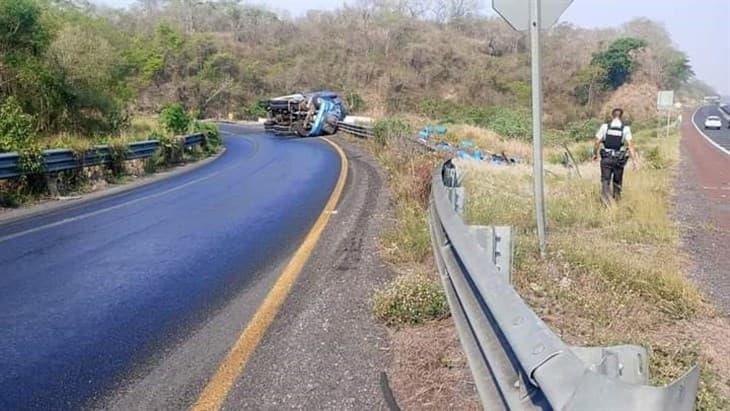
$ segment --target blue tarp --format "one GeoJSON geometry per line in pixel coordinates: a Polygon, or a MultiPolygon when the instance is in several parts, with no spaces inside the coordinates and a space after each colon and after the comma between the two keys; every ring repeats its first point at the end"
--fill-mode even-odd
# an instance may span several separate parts
{"type": "Polygon", "coordinates": [[[420,141],[433,147],[436,151],[453,153],[456,157],[466,159],[481,161],[488,161],[493,164],[498,165],[507,165],[522,162],[520,158],[507,157],[501,154],[485,153],[477,147],[474,141],[470,139],[464,139],[454,146],[444,141],[439,141],[432,138],[436,135],[445,135],[447,131],[446,127],[428,125],[419,131],[418,136],[420,141]]]}

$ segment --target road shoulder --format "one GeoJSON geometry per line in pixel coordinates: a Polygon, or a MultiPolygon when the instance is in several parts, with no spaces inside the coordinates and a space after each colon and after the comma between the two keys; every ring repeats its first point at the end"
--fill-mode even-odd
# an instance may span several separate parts
{"type": "Polygon", "coordinates": [[[336,140],[347,152],[350,165],[348,182],[344,195],[292,292],[228,396],[223,409],[267,409],[292,407],[310,409],[381,408],[383,403],[379,379],[390,363],[389,344],[387,330],[372,318],[370,299],[374,289],[386,282],[392,275],[389,269],[379,258],[377,237],[389,217],[389,196],[383,183],[384,179],[374,160],[360,149],[341,140],[336,140]]]}
{"type": "Polygon", "coordinates": [[[680,224],[682,247],[692,260],[690,275],[693,281],[715,302],[725,315],[730,315],[730,279],[727,275],[730,264],[730,253],[727,248],[730,243],[730,190],[730,158],[708,144],[693,124],[690,116],[686,116],[687,120],[682,126],[682,138],[680,148],[681,161],[676,182],[675,202],[677,218],[680,224]]]}

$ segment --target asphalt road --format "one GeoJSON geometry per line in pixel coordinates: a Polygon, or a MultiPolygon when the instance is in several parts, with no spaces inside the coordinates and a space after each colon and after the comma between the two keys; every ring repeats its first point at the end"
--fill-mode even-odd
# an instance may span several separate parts
{"type": "Polygon", "coordinates": [[[163,405],[177,408],[189,405],[258,305],[277,275],[277,269],[299,244],[325,205],[339,174],[340,159],[331,147],[319,139],[281,139],[224,124],[226,153],[217,160],[194,171],[123,193],[0,226],[0,409],[71,409],[121,403],[130,391],[153,396],[175,398],[180,403],[163,405]],[[184,349],[184,361],[164,361],[184,349]],[[194,335],[197,339],[194,351],[185,347],[194,335]],[[159,368],[170,363],[165,372],[159,368]]]}
{"type": "Polygon", "coordinates": [[[703,121],[701,110],[692,118],[687,116],[681,127],[682,136],[681,145],[681,163],[677,174],[675,195],[676,215],[680,223],[683,247],[694,263],[690,268],[690,275],[695,281],[718,306],[724,314],[730,315],[730,279],[727,274],[730,263],[730,256],[727,245],[730,241],[730,157],[715,146],[703,134],[704,129],[695,127],[694,121],[703,121]]]}
{"type": "Polygon", "coordinates": [[[730,128],[728,128],[728,121],[725,119],[717,106],[703,106],[694,112],[692,121],[701,131],[705,135],[713,142],[727,151],[730,151],[730,128]],[[714,129],[704,129],[704,122],[707,117],[712,115],[720,117],[723,126],[720,130],[714,129]]]}

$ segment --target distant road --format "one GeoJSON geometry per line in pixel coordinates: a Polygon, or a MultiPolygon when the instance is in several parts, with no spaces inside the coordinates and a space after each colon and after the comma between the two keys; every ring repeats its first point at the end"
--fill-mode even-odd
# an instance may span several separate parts
{"type": "Polygon", "coordinates": [[[281,264],[299,244],[320,213],[340,173],[340,158],[329,145],[318,139],[282,139],[231,125],[222,125],[228,150],[220,159],[188,173],[120,194],[0,226],[0,409],[68,409],[103,406],[105,399],[125,390],[128,381],[148,375],[150,395],[163,391],[180,402],[169,407],[182,409],[190,405],[268,292],[281,264]],[[162,359],[181,351],[163,372],[152,373],[162,359]]]}
{"type": "Polygon", "coordinates": [[[727,271],[730,266],[730,253],[727,248],[730,243],[730,157],[707,139],[711,137],[719,142],[730,139],[730,131],[726,130],[703,133],[702,123],[705,115],[712,115],[715,108],[702,108],[693,114],[687,113],[682,125],[682,137],[680,149],[681,161],[677,171],[675,198],[676,213],[681,231],[684,251],[690,256],[693,262],[688,268],[689,274],[695,281],[718,306],[725,315],[730,315],[730,278],[727,271]]]}
{"type": "Polygon", "coordinates": [[[694,112],[692,119],[693,123],[706,138],[715,145],[718,150],[730,156],[730,128],[728,128],[727,121],[722,114],[717,106],[703,106],[694,112]],[[723,127],[719,130],[709,130],[704,128],[704,122],[707,117],[712,115],[720,117],[723,124],[723,127]]]}

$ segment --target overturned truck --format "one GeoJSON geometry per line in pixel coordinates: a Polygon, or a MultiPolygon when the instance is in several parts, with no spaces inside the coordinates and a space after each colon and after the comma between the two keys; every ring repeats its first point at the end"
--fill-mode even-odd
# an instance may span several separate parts
{"type": "Polygon", "coordinates": [[[317,92],[296,94],[274,98],[266,102],[267,118],[265,125],[266,129],[277,134],[288,135],[297,135],[302,137],[334,134],[337,130],[338,122],[344,119],[346,115],[346,109],[342,100],[336,93],[328,91],[321,91],[317,92]]]}

